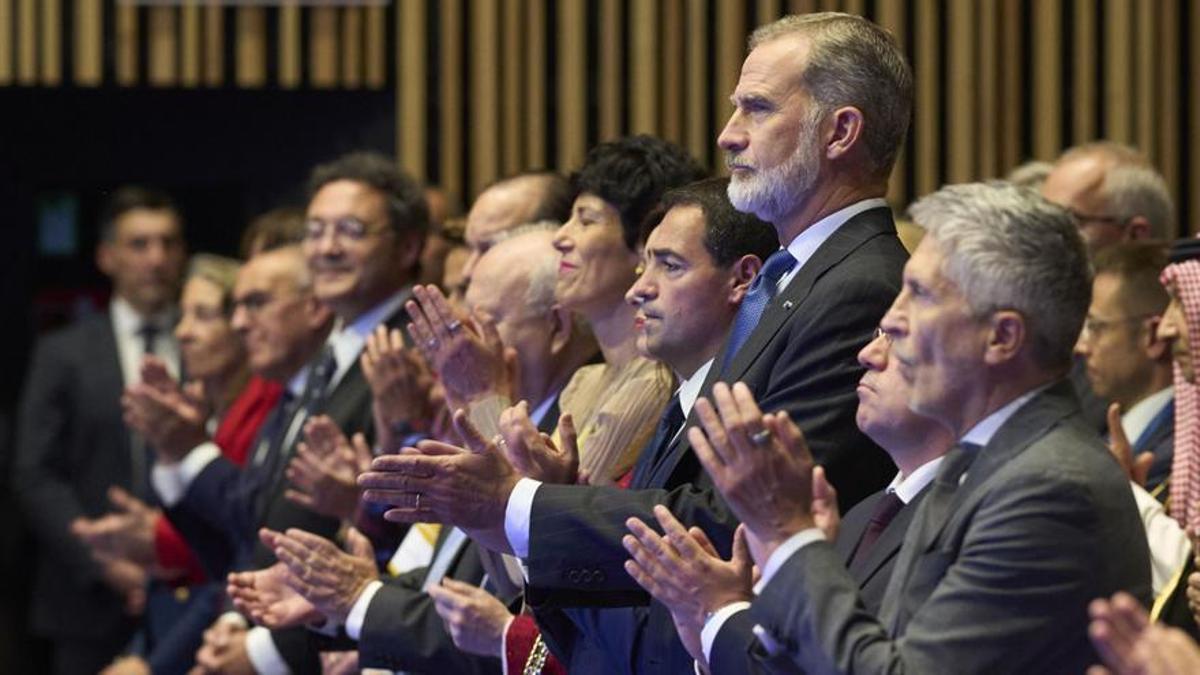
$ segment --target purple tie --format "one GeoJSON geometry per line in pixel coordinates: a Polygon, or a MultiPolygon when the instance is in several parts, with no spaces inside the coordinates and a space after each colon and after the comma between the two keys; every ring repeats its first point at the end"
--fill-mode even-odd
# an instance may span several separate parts
{"type": "Polygon", "coordinates": [[[878,501],[851,561],[851,567],[860,564],[866,560],[878,539],[905,504],[896,494],[895,491],[889,491],[878,501]]]}

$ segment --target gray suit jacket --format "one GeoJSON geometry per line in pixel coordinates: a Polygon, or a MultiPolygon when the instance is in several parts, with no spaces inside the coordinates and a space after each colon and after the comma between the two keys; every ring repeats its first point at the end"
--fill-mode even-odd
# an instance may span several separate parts
{"type": "Polygon", "coordinates": [[[796,664],[809,673],[945,672],[978,673],[1079,673],[1098,660],[1087,636],[1087,603],[1125,589],[1144,603],[1150,599],[1148,545],[1126,478],[1094,433],[1082,424],[1069,382],[1063,381],[1038,395],[1006,422],[979,455],[959,486],[943,481],[940,488],[952,495],[946,500],[937,500],[940,474],[917,511],[897,563],[878,618],[862,608],[857,585],[832,547],[819,542],[800,549],[780,569],[751,607],[752,618],[780,639],[796,664]]]}

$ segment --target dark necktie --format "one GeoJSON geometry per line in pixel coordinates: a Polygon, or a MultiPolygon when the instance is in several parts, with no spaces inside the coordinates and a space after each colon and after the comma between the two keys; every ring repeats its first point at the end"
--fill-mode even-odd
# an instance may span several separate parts
{"type": "Polygon", "coordinates": [[[137,329],[137,333],[142,341],[142,354],[155,354],[155,341],[160,330],[155,324],[147,322],[137,329]]]}
{"type": "Polygon", "coordinates": [[[731,330],[729,341],[721,371],[725,369],[757,326],[767,305],[775,297],[779,280],[794,267],[797,261],[785,247],[770,255],[761,270],[752,283],[740,307],[731,330]]]}
{"type": "Polygon", "coordinates": [[[866,528],[855,551],[850,564],[851,568],[863,563],[869,556],[880,536],[904,506],[906,505],[898,496],[895,491],[888,491],[877,503],[866,528]]]}
{"type": "Polygon", "coordinates": [[[324,405],[330,384],[337,369],[336,357],[331,346],[326,344],[311,368],[302,398],[305,413],[306,417],[319,413],[324,409],[324,405]]]}
{"type": "Polygon", "coordinates": [[[651,440],[645,447],[639,457],[630,485],[630,489],[636,489],[649,487],[649,481],[660,464],[666,457],[672,441],[686,420],[677,393],[668,403],[651,440]]]}

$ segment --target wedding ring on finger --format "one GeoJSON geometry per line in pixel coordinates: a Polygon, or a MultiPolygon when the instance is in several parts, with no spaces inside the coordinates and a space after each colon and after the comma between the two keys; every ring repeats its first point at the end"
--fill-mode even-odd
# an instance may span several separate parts
{"type": "Polygon", "coordinates": [[[435,338],[429,338],[425,344],[429,350],[436,350],[438,346],[438,340],[435,338]]]}
{"type": "Polygon", "coordinates": [[[414,510],[420,510],[421,506],[421,493],[417,492],[416,494],[415,492],[414,510]]]}
{"type": "Polygon", "coordinates": [[[754,444],[760,446],[764,446],[769,444],[772,436],[770,429],[763,429],[751,435],[751,439],[754,444]]]}
{"type": "Polygon", "coordinates": [[[459,331],[462,327],[462,323],[458,319],[454,319],[447,323],[446,327],[449,333],[453,335],[459,331]]]}

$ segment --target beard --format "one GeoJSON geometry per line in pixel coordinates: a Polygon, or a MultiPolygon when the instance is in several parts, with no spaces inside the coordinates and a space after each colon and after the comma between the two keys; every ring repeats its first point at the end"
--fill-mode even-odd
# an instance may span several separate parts
{"type": "MultiPolygon", "coordinates": [[[[816,138],[820,115],[816,114],[802,124],[796,149],[782,164],[766,169],[758,170],[747,176],[732,176],[727,192],[732,205],[740,212],[756,214],[763,221],[774,224],[796,209],[811,195],[820,170],[820,148],[816,138]]],[[[737,155],[727,152],[726,159],[727,164],[736,163],[737,155]]]]}

